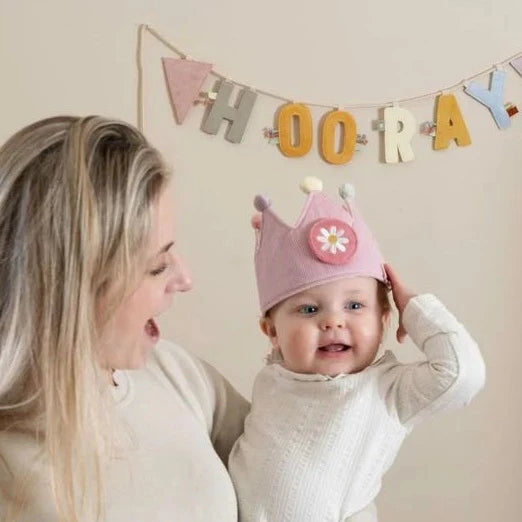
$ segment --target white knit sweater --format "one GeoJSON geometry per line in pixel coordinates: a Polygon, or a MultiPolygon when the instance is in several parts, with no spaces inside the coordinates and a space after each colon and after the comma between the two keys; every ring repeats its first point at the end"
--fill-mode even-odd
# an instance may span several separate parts
{"type": "Polygon", "coordinates": [[[404,312],[403,323],[410,337],[426,356],[428,360],[407,364],[399,363],[390,350],[362,372],[334,377],[294,373],[277,364],[268,365],[258,375],[254,384],[252,409],[245,423],[245,431],[235,444],[229,457],[229,468],[238,497],[241,522],[339,522],[362,510],[374,500],[380,490],[382,477],[392,464],[404,439],[416,424],[439,411],[453,409],[467,404],[485,383],[485,367],[477,345],[464,328],[435,296],[427,294],[411,299],[404,312]]]}

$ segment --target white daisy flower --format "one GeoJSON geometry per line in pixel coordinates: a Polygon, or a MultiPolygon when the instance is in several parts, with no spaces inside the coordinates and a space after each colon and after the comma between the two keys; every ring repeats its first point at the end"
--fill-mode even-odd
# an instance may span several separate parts
{"type": "Polygon", "coordinates": [[[341,229],[337,230],[337,227],[333,224],[328,231],[325,227],[320,229],[321,235],[317,236],[316,238],[319,242],[324,243],[320,250],[325,251],[329,250],[331,254],[336,254],[338,250],[341,252],[345,252],[346,248],[345,244],[349,243],[349,239],[344,237],[345,230],[341,229]]]}

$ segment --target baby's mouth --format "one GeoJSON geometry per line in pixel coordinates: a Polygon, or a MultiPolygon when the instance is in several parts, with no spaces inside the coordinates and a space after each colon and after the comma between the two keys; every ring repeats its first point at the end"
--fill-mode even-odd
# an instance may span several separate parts
{"type": "Polygon", "coordinates": [[[330,352],[339,352],[346,351],[352,348],[351,347],[350,345],[349,345],[337,343],[338,344],[330,344],[319,347],[320,352],[321,351],[330,352]]]}

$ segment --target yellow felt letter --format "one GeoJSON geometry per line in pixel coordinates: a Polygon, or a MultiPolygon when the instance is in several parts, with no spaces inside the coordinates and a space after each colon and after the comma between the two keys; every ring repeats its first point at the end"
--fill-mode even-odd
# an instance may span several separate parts
{"type": "Polygon", "coordinates": [[[451,139],[455,139],[458,146],[466,146],[471,144],[470,136],[466,125],[461,113],[457,100],[453,94],[448,94],[444,95],[440,95],[437,100],[436,133],[434,144],[434,150],[447,149],[451,139]]]}
{"type": "Polygon", "coordinates": [[[400,159],[404,162],[412,161],[415,157],[410,143],[415,131],[416,121],[412,113],[406,109],[394,106],[384,109],[385,139],[385,159],[386,163],[398,163],[400,153],[400,159]],[[399,124],[403,127],[399,130],[399,124]]]}
{"type": "Polygon", "coordinates": [[[279,146],[281,151],[285,156],[292,157],[300,157],[306,155],[310,150],[312,146],[312,139],[313,127],[311,114],[307,106],[300,104],[287,104],[281,108],[278,119],[279,141],[279,146]],[[297,119],[298,137],[297,144],[293,144],[292,136],[293,118],[297,119]]]}
{"type": "Polygon", "coordinates": [[[356,141],[356,121],[350,113],[338,110],[334,110],[327,115],[324,120],[322,126],[322,153],[325,160],[333,164],[344,164],[350,161],[354,152],[356,141]],[[338,125],[342,125],[344,130],[344,139],[340,151],[336,152],[335,141],[335,133],[338,125]]]}

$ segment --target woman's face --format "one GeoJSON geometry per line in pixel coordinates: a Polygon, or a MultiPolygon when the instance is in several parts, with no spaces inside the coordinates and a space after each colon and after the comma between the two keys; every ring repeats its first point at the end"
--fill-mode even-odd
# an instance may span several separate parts
{"type": "Polygon", "coordinates": [[[171,191],[167,187],[160,196],[158,201],[152,209],[153,225],[146,256],[146,265],[137,288],[119,305],[112,319],[101,335],[101,364],[106,369],[134,369],[142,367],[145,363],[148,355],[160,337],[159,328],[154,318],[170,307],[174,293],[191,290],[192,283],[189,273],[174,249],[174,211],[171,191]]]}

